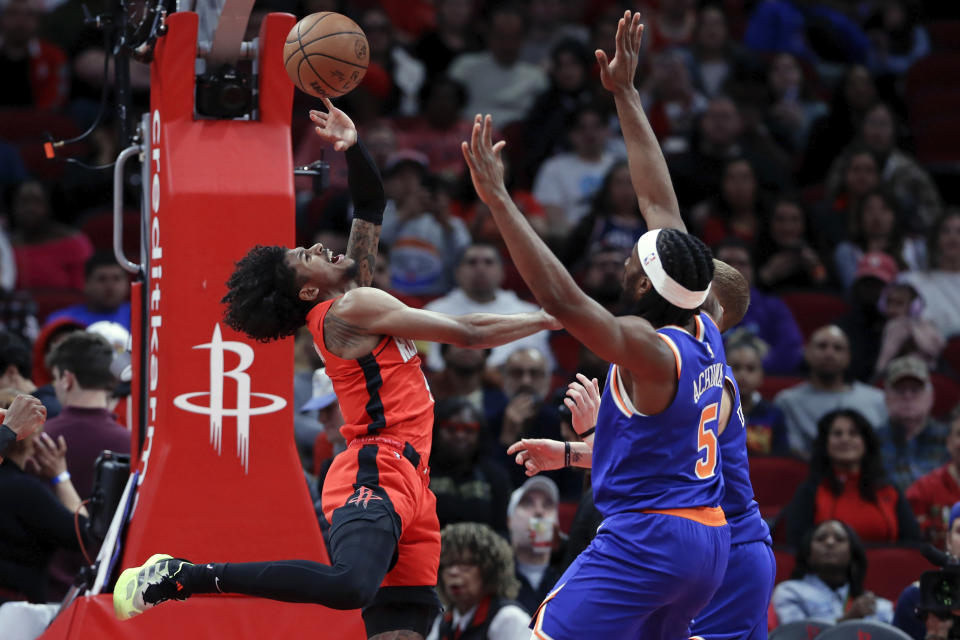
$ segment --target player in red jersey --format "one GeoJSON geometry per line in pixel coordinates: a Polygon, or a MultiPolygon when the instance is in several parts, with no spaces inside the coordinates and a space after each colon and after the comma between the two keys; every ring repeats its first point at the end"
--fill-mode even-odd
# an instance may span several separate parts
{"type": "Polygon", "coordinates": [[[440,550],[439,526],[427,466],[431,445],[433,402],[412,340],[427,340],[481,348],[498,346],[542,330],[559,328],[554,318],[542,312],[511,315],[473,314],[455,317],[408,307],[387,293],[370,287],[385,201],[380,177],[348,116],[325,100],[329,113],[311,112],[319,135],[345,153],[355,211],[346,256],[336,256],[319,244],[309,248],[255,247],[239,263],[228,281],[226,323],[255,339],[269,341],[292,335],[306,323],[332,380],[346,422],[340,429],[349,447],[336,457],[327,474],[322,494],[323,516],[330,525],[330,566],[302,560],[200,565],[162,555],[154,556],[141,567],[124,570],[114,590],[115,611],[120,618],[130,618],[163,601],[201,593],[238,593],[292,602],[309,602],[340,609],[361,608],[369,639],[423,639],[440,607],[435,590],[440,550]]]}

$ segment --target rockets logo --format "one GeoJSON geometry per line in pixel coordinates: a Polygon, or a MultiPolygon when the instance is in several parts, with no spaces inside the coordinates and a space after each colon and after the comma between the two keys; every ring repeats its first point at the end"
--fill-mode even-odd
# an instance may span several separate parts
{"type": "Polygon", "coordinates": [[[382,500],[382,498],[374,494],[372,490],[367,487],[359,487],[352,498],[348,499],[347,504],[353,504],[366,510],[368,503],[372,500],[382,500]]]}

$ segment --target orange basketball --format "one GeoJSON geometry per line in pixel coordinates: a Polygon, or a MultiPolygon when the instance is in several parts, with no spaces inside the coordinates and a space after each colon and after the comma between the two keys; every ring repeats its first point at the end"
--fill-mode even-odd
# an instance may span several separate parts
{"type": "Polygon", "coordinates": [[[331,12],[318,12],[305,17],[296,24],[288,34],[284,47],[284,62],[286,70],[294,84],[301,90],[313,96],[331,98],[343,95],[355,88],[365,75],[369,59],[369,47],[365,34],[355,22],[342,14],[331,12]]]}

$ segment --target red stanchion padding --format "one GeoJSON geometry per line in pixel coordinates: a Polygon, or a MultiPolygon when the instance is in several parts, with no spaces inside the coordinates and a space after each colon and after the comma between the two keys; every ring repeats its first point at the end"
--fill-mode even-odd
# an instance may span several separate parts
{"type": "Polygon", "coordinates": [[[167,603],[138,617],[122,622],[115,620],[110,595],[101,595],[77,600],[55,620],[42,636],[43,640],[145,640],[177,638],[181,640],[221,639],[240,640],[262,640],[268,638],[336,638],[340,640],[363,640],[366,636],[362,621],[355,612],[335,611],[312,605],[281,603],[253,598],[230,596],[198,596],[182,602],[167,603]]]}

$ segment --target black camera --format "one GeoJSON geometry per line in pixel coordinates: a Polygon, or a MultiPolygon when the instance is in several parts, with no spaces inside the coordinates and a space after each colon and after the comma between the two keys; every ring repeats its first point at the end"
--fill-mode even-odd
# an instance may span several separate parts
{"type": "Polygon", "coordinates": [[[932,563],[941,567],[939,570],[927,571],[922,574],[919,581],[920,595],[920,602],[916,609],[917,616],[924,620],[931,614],[944,620],[952,618],[953,622],[948,638],[960,640],[960,614],[960,588],[960,560],[929,545],[921,552],[932,563]]]}
{"type": "Polygon", "coordinates": [[[214,72],[201,75],[197,78],[196,89],[196,107],[198,114],[213,118],[229,119],[242,117],[251,113],[254,106],[253,94],[249,75],[229,65],[225,65],[214,72]]]}

